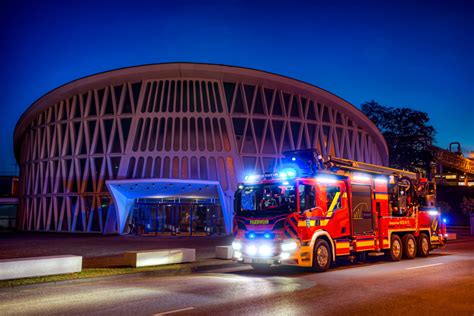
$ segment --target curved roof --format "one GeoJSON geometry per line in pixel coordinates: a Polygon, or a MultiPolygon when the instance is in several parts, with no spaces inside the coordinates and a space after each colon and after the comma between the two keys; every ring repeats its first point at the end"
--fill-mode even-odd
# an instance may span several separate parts
{"type": "Polygon", "coordinates": [[[178,62],[174,63],[162,63],[128,67],[104,72],[84,77],[67,83],[55,89],[48,92],[35,101],[21,116],[15,127],[14,136],[14,150],[17,161],[19,161],[20,140],[27,127],[36,116],[47,108],[56,104],[60,101],[79,93],[83,93],[88,90],[109,85],[116,85],[125,82],[136,82],[149,79],[188,78],[195,78],[228,81],[241,81],[251,84],[263,84],[289,91],[312,95],[317,95],[319,99],[323,99],[333,107],[357,120],[357,123],[373,137],[382,153],[388,158],[388,148],[383,136],[376,126],[358,109],[352,104],[330,92],[308,83],[288,77],[264,71],[249,68],[225,65],[197,63],[178,62]]]}

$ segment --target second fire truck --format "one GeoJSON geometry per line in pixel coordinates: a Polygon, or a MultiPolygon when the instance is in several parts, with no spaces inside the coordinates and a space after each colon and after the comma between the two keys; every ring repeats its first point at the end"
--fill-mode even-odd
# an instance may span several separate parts
{"type": "Polygon", "coordinates": [[[235,261],[251,264],[255,269],[264,269],[274,265],[284,264],[311,267],[318,272],[326,271],[337,258],[344,257],[365,261],[366,256],[386,256],[389,260],[397,261],[403,258],[426,257],[432,249],[444,246],[446,242],[445,227],[435,203],[435,186],[425,179],[419,179],[415,173],[338,158],[323,160],[316,150],[286,152],[282,170],[277,173],[246,176],[245,182],[240,184],[235,196],[234,238],[233,245],[235,261]]]}

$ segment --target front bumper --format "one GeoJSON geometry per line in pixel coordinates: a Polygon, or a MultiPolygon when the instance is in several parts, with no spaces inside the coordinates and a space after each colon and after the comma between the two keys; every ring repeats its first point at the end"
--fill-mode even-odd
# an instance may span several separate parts
{"type": "Polygon", "coordinates": [[[284,258],[280,255],[275,256],[266,258],[267,257],[255,257],[244,255],[242,257],[238,258],[233,258],[234,261],[244,264],[257,264],[280,265],[298,265],[298,261],[295,255],[294,254],[284,258]]]}

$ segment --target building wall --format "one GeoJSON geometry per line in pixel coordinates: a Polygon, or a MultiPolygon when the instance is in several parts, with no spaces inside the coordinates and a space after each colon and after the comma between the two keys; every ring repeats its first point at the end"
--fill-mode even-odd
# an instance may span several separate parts
{"type": "MultiPolygon", "coordinates": [[[[365,127],[359,116],[352,115],[336,102],[330,100],[314,91],[301,89],[288,78],[283,84],[267,74],[260,81],[258,77],[247,80],[245,76],[199,75],[170,76],[158,72],[141,80],[132,80],[126,76],[116,76],[112,84],[96,84],[77,88],[77,93],[59,95],[54,103],[46,104],[45,109],[32,115],[20,138],[21,199],[19,225],[24,230],[83,232],[103,232],[106,223],[111,199],[104,182],[109,179],[168,178],[218,180],[226,196],[231,199],[239,181],[248,173],[271,171],[277,169],[281,162],[281,151],[316,147],[324,154],[378,164],[385,164],[388,157],[374,131],[365,127]]],[[[81,79],[73,84],[80,86],[81,79]]]]}

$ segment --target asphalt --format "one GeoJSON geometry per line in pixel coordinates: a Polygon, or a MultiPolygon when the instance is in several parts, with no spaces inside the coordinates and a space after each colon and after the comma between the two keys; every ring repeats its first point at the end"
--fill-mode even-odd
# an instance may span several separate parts
{"type": "Polygon", "coordinates": [[[163,313],[171,314],[228,315],[246,314],[255,315],[369,315],[474,315],[474,240],[470,238],[451,243],[445,248],[434,252],[427,258],[389,262],[379,259],[363,264],[342,263],[325,273],[312,273],[306,269],[283,267],[273,269],[269,272],[259,274],[247,266],[213,268],[189,275],[166,277],[139,275],[93,280],[77,283],[46,284],[41,287],[19,287],[0,290],[0,314],[33,315],[59,315],[63,314],[86,315],[151,315],[163,313]]]}

